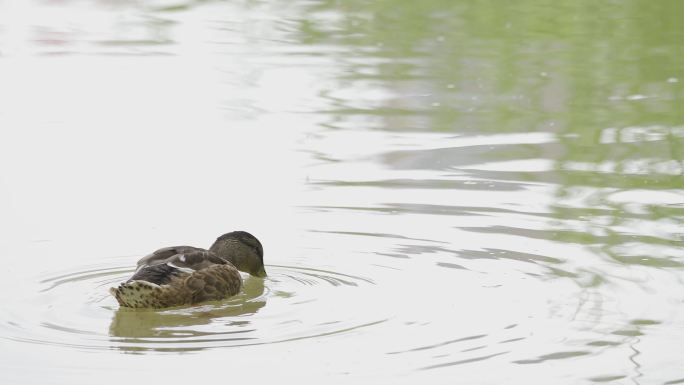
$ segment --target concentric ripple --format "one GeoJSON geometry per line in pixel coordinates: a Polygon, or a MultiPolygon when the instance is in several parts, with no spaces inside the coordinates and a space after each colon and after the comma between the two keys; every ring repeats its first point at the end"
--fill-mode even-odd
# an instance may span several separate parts
{"type": "Polygon", "coordinates": [[[5,338],[26,343],[59,346],[84,350],[99,349],[135,352],[153,351],[166,352],[195,351],[214,348],[278,343],[341,333],[381,323],[384,319],[364,319],[350,311],[356,293],[364,292],[359,287],[373,288],[373,282],[366,278],[329,271],[291,266],[268,265],[269,276],[265,279],[246,277],[243,293],[226,300],[203,303],[195,306],[170,308],[161,310],[120,308],[107,289],[131,276],[133,269],[118,266],[85,267],[74,271],[47,275],[39,278],[36,283],[38,287],[30,297],[14,297],[17,301],[6,308],[10,310],[3,324],[5,338]]]}

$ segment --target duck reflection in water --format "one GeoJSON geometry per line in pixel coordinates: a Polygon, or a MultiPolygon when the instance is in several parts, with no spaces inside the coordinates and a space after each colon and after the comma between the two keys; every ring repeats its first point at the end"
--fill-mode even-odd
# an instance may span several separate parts
{"type": "Polygon", "coordinates": [[[207,302],[191,307],[160,309],[134,309],[122,307],[115,311],[110,326],[109,333],[115,343],[114,348],[133,352],[148,351],[177,351],[202,350],[221,340],[225,342],[249,339],[243,335],[250,332],[249,323],[245,316],[256,314],[266,303],[264,279],[250,277],[244,280],[243,292],[227,300],[207,302]],[[183,342],[191,342],[193,337],[205,337],[192,346],[183,342]],[[202,347],[202,341],[208,342],[202,347]]]}

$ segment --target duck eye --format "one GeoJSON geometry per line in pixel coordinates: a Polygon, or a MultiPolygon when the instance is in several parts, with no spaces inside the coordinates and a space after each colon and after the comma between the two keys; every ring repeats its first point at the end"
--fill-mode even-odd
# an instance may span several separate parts
{"type": "Polygon", "coordinates": [[[253,242],[252,241],[247,239],[243,239],[242,242],[243,245],[254,251],[258,254],[258,245],[257,245],[253,242]]]}
{"type": "Polygon", "coordinates": [[[252,248],[257,255],[259,255],[260,254],[259,249],[260,248],[256,245],[251,245],[252,248]]]}

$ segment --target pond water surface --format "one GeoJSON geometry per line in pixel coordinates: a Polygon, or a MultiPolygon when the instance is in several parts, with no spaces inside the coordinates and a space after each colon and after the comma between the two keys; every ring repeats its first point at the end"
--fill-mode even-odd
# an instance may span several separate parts
{"type": "Polygon", "coordinates": [[[0,384],[48,384],[230,381],[323,383],[492,384],[684,384],[684,61],[684,3],[676,0],[648,1],[386,1],[74,1],[0,1],[0,384]],[[208,247],[219,234],[238,229],[250,231],[264,243],[267,279],[247,278],[244,293],[229,300],[157,311],[121,309],[106,290],[129,277],[138,258],[160,247],[179,244],[208,247]]]}

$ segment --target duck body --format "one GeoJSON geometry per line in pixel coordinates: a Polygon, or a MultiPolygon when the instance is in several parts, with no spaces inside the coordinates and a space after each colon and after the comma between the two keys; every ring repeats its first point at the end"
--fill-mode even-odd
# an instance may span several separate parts
{"type": "Polygon", "coordinates": [[[263,249],[259,241],[249,233],[238,231],[225,234],[218,238],[209,250],[188,246],[177,246],[162,248],[138,260],[136,272],[129,280],[110,290],[111,294],[116,298],[120,306],[134,308],[160,308],[192,304],[210,300],[219,300],[238,294],[242,287],[241,270],[257,277],[267,276],[263,264],[263,249]]]}

